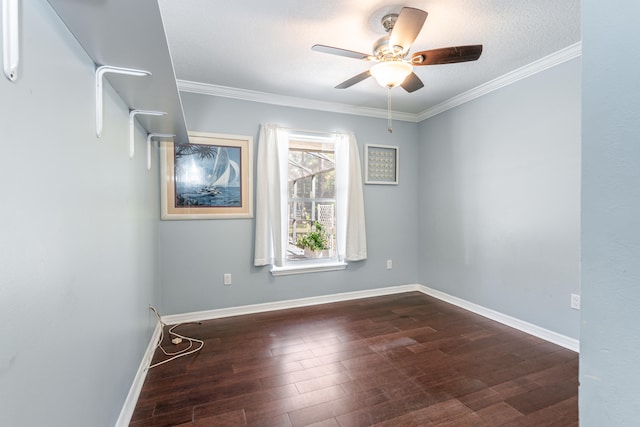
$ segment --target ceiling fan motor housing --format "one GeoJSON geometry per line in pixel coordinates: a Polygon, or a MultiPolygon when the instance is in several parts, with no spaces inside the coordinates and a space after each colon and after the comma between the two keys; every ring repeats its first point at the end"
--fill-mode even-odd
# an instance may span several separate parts
{"type": "Polygon", "coordinates": [[[373,48],[373,55],[378,61],[382,61],[395,60],[402,59],[404,55],[402,46],[393,46],[389,44],[389,34],[380,38],[374,43],[373,48]]]}
{"type": "Polygon", "coordinates": [[[392,13],[384,16],[381,20],[381,22],[384,28],[387,33],[390,33],[391,31],[394,27],[399,15],[396,13],[392,13]]]}
{"type": "Polygon", "coordinates": [[[403,46],[394,46],[389,44],[390,34],[394,27],[399,15],[395,13],[386,15],[381,19],[381,23],[387,33],[387,34],[376,41],[373,46],[373,56],[379,61],[385,61],[402,59],[404,50],[403,46]]]}

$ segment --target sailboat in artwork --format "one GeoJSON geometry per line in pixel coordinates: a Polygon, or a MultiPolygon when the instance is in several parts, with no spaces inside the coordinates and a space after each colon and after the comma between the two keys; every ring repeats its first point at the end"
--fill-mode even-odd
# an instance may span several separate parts
{"type": "Polygon", "coordinates": [[[215,186],[238,187],[240,183],[239,165],[234,161],[230,159],[226,148],[222,147],[214,163],[213,174],[211,175],[218,178],[211,184],[215,186]]]}
{"type": "Polygon", "coordinates": [[[228,152],[226,147],[220,147],[214,162],[210,180],[208,184],[201,189],[199,192],[214,195],[220,193],[219,187],[238,187],[240,184],[240,169],[238,163],[230,159],[228,152]]]}

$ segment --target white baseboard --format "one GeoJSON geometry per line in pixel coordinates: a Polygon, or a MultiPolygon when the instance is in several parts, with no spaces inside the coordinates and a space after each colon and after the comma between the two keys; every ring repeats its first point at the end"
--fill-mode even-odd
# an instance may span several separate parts
{"type": "Polygon", "coordinates": [[[418,285],[419,291],[425,294],[465,309],[472,312],[514,328],[529,334],[571,350],[575,352],[579,352],[579,341],[577,340],[521,320],[484,307],[450,295],[443,292],[420,285],[418,285]]]}
{"type": "Polygon", "coordinates": [[[279,310],[307,306],[371,297],[417,291],[457,306],[558,345],[576,352],[579,352],[579,341],[535,325],[445,293],[419,284],[411,284],[391,287],[306,298],[227,308],[164,316],[161,318],[168,325],[190,322],[279,310]]]}
{"type": "Polygon", "coordinates": [[[379,296],[415,291],[418,291],[418,285],[404,285],[399,286],[359,291],[305,298],[272,302],[266,303],[203,311],[181,314],[162,316],[162,321],[169,325],[181,323],[202,321],[219,318],[250,314],[315,305],[358,299],[379,296]]]}
{"type": "MultiPolygon", "coordinates": [[[[467,310],[573,351],[579,352],[579,341],[521,320],[419,284],[398,286],[305,298],[250,305],[180,314],[163,316],[162,321],[168,325],[265,312],[293,308],[379,296],[417,291],[467,310]]],[[[160,333],[160,323],[158,323],[146,351],[115,427],[125,427],[129,425],[136,403],[141,391],[160,333]]]]}
{"type": "Polygon", "coordinates": [[[147,372],[154,354],[156,346],[161,334],[161,325],[158,321],[153,333],[135,377],[115,425],[117,427],[125,427],[129,426],[134,410],[145,380],[147,372]]]}

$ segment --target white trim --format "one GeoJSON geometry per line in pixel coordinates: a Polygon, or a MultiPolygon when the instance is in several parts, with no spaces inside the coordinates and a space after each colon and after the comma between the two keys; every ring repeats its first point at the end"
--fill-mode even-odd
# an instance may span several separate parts
{"type": "Polygon", "coordinates": [[[163,316],[162,320],[167,324],[175,324],[257,313],[343,301],[415,291],[420,292],[511,327],[576,352],[579,352],[579,341],[569,337],[467,301],[419,284],[397,286],[313,297],[234,307],[173,315],[163,316]]]}
{"type": "Polygon", "coordinates": [[[419,291],[425,294],[462,308],[490,319],[550,342],[571,350],[575,352],[579,352],[579,341],[561,334],[546,329],[501,313],[462,299],[428,287],[420,285],[419,291]]]}
{"type": "Polygon", "coordinates": [[[348,264],[344,262],[318,263],[309,263],[301,262],[297,265],[290,263],[282,267],[276,267],[274,265],[270,271],[274,277],[289,275],[308,273],[344,270],[348,264]]]}
{"type": "Polygon", "coordinates": [[[512,84],[548,69],[578,57],[582,55],[582,46],[580,41],[576,43],[522,67],[454,97],[419,113],[417,121],[419,122],[482,96],[499,89],[512,84]]]}
{"type": "Polygon", "coordinates": [[[227,317],[265,312],[337,302],[372,297],[381,296],[414,291],[419,290],[417,285],[405,285],[399,286],[343,293],[289,300],[218,309],[173,315],[162,316],[162,321],[169,325],[181,323],[194,322],[227,317]]]}
{"type": "MultiPolygon", "coordinates": [[[[177,80],[179,91],[250,101],[290,107],[357,115],[362,116],[382,118],[387,118],[387,110],[346,104],[327,102],[304,98],[273,94],[269,93],[235,88],[204,83],[182,80],[177,80]]],[[[392,115],[395,120],[413,122],[417,122],[417,115],[410,113],[392,111],[392,115]]]]}
{"type": "Polygon", "coordinates": [[[137,372],[115,425],[117,427],[125,427],[129,426],[133,414],[148,371],[152,359],[161,333],[161,325],[158,321],[137,372]]]}
{"type": "MultiPolygon", "coordinates": [[[[545,70],[581,56],[582,52],[582,42],[578,42],[470,90],[416,114],[403,112],[392,111],[393,119],[408,122],[419,122],[482,96],[531,76],[545,70]]],[[[228,87],[184,80],[177,80],[179,91],[237,99],[291,107],[357,115],[369,117],[387,118],[387,110],[338,103],[334,103],[303,98],[273,94],[269,93],[228,87]]]]}

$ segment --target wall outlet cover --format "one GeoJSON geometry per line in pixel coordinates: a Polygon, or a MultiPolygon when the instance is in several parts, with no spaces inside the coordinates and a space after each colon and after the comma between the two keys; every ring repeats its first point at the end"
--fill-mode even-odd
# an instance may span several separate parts
{"type": "Polygon", "coordinates": [[[576,294],[571,294],[571,308],[578,310],[580,309],[580,295],[576,294]]]}

